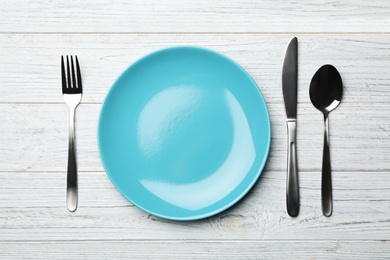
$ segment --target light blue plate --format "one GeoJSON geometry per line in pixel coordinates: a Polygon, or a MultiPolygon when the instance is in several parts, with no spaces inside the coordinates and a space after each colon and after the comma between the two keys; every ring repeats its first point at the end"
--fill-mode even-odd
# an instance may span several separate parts
{"type": "Polygon", "coordinates": [[[226,57],[210,50],[194,47],[176,47],[161,50],[144,57],[126,69],[113,85],[105,100],[101,111],[98,129],[98,139],[101,158],[108,175],[115,186],[130,202],[147,212],[162,218],[177,220],[193,220],[208,217],[227,209],[241,199],[252,187],[260,175],[266,162],[270,146],[271,132],[269,116],[265,102],[255,82],[238,64],[226,57]]]}

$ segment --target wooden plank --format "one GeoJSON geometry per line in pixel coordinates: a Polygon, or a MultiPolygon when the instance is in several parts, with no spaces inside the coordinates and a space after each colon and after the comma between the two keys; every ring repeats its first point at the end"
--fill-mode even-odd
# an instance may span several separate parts
{"type": "Polygon", "coordinates": [[[342,259],[387,259],[390,253],[390,243],[387,241],[366,241],[362,242],[350,241],[229,241],[216,241],[153,241],[149,242],[141,241],[95,241],[73,242],[14,242],[0,243],[0,258],[5,259],[60,259],[69,258],[76,259],[80,258],[85,259],[146,259],[239,259],[342,259]]]}
{"type": "Polygon", "coordinates": [[[320,185],[320,172],[306,172],[300,174],[301,196],[301,210],[298,218],[292,218],[287,215],[285,207],[285,172],[266,171],[248,195],[232,208],[222,213],[204,220],[187,222],[179,222],[164,220],[147,214],[131,204],[120,195],[103,172],[80,172],[79,209],[74,213],[69,213],[65,206],[65,193],[66,173],[30,173],[4,172],[0,173],[0,228],[1,232],[0,241],[73,241],[96,240],[185,240],[193,239],[200,240],[241,240],[252,239],[268,241],[277,240],[335,240],[390,240],[389,230],[390,226],[390,202],[390,175],[386,172],[333,172],[334,193],[334,215],[328,219],[321,214],[320,185]]]}
{"type": "MultiPolygon", "coordinates": [[[[65,171],[67,160],[68,110],[65,104],[0,104],[0,121],[2,125],[0,131],[1,171],[31,171],[35,172],[48,171],[65,171]]],[[[346,104],[342,103],[339,108],[330,114],[330,134],[332,166],[334,170],[349,171],[373,171],[390,170],[389,152],[390,148],[389,130],[390,126],[390,103],[372,104],[366,107],[359,104],[346,104]]],[[[320,171],[322,163],[323,128],[322,115],[310,104],[299,105],[297,146],[299,167],[300,171],[320,171]]],[[[76,141],[78,166],[81,171],[103,171],[98,151],[97,140],[97,128],[99,113],[101,108],[100,104],[83,104],[78,107],[76,114],[76,141]]],[[[268,104],[272,125],[272,139],[270,155],[267,165],[267,170],[285,170],[287,162],[286,141],[287,136],[286,131],[284,104],[268,104]]]]}
{"type": "Polygon", "coordinates": [[[1,1],[0,18],[0,24],[1,32],[152,32],[278,32],[389,32],[390,24],[390,3],[385,0],[368,1],[360,0],[314,2],[307,0],[298,3],[291,1],[229,1],[228,5],[224,0],[212,1],[203,0],[193,1],[187,0],[183,1],[173,0],[165,2],[150,0],[116,1],[74,1],[70,3],[46,2],[27,0],[18,0],[16,1],[1,1]]]}
{"type": "MultiPolygon", "coordinates": [[[[60,55],[77,54],[81,63],[84,88],[83,103],[101,103],[110,87],[123,70],[143,56],[161,48],[180,45],[193,45],[207,47],[222,53],[238,62],[255,80],[269,103],[282,103],[281,78],[281,68],[285,47],[292,34],[276,35],[268,34],[264,35],[248,34],[238,35],[216,34],[187,34],[183,35],[169,34],[91,34],[86,35],[74,34],[69,35],[53,34],[2,34],[0,38],[0,66],[2,70],[0,81],[0,103],[20,102],[53,103],[63,103],[60,86],[60,55]]],[[[298,99],[299,103],[310,103],[308,92],[311,78],[319,67],[327,63],[335,65],[339,70],[343,79],[345,90],[343,102],[350,103],[372,104],[380,102],[388,103],[389,97],[388,85],[390,75],[387,70],[390,65],[390,37],[382,35],[298,35],[299,41],[299,76],[298,99]]]]}
{"type": "Polygon", "coordinates": [[[283,258],[364,259],[388,258],[390,254],[390,202],[390,138],[389,69],[390,61],[390,4],[387,0],[325,1],[276,2],[272,1],[164,1],[144,0],[122,1],[75,1],[71,3],[47,2],[26,0],[0,1],[0,123],[0,259],[108,258],[155,259],[189,258],[214,259],[279,259],[283,258]],[[100,106],[113,81],[128,65],[152,51],[176,45],[196,45],[213,49],[235,60],[249,72],[262,90],[270,111],[273,134],[271,151],[268,163],[259,181],[245,198],[229,210],[204,220],[189,222],[166,221],[147,214],[124,199],[109,181],[100,162],[97,146],[96,131],[100,106]],[[287,41],[294,33],[299,39],[298,146],[302,209],[298,218],[289,218],[285,208],[286,127],[280,80],[282,58],[287,41]],[[308,96],[308,89],[313,73],[324,63],[331,63],[340,70],[345,88],[343,103],[330,117],[330,132],[334,190],[334,215],[330,218],[322,217],[320,203],[320,176],[322,145],[322,115],[311,106],[308,96]],[[76,125],[80,186],[80,203],[77,213],[68,213],[65,206],[67,138],[67,110],[60,92],[59,56],[65,54],[78,54],[81,62],[85,91],[83,101],[77,112],[76,125]]]}

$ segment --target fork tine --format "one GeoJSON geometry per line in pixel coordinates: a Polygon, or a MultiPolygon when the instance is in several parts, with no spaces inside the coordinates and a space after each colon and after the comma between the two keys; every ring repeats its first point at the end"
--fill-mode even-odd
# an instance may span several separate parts
{"type": "Polygon", "coordinates": [[[61,56],[61,67],[62,83],[62,90],[64,94],[66,90],[66,82],[65,69],[63,56],[61,56]]]}
{"type": "Polygon", "coordinates": [[[71,76],[70,72],[69,61],[68,56],[66,56],[67,62],[67,76],[68,82],[67,80],[68,86],[68,87],[70,90],[72,86],[71,83],[71,76]]]}
{"type": "Polygon", "coordinates": [[[71,63],[72,79],[72,84],[73,88],[77,88],[76,80],[75,75],[75,71],[74,67],[73,56],[71,56],[71,63]]]}
{"type": "Polygon", "coordinates": [[[77,79],[77,85],[79,89],[80,93],[82,90],[82,86],[81,75],[80,68],[77,56],[75,56],[76,63],[77,79]]]}

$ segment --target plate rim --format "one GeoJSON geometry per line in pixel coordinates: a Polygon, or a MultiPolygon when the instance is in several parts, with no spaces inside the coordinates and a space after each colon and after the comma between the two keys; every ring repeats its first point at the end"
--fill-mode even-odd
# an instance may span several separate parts
{"type": "Polygon", "coordinates": [[[269,157],[272,135],[272,128],[268,108],[264,97],[259,87],[255,81],[245,69],[231,58],[223,54],[208,48],[191,45],[178,45],[180,46],[175,46],[159,49],[143,56],[127,66],[125,70],[122,71],[113,83],[106,94],[100,109],[97,127],[97,136],[99,156],[105,172],[117,191],[127,200],[135,206],[147,213],[151,214],[160,218],[165,219],[179,221],[193,221],[202,219],[216,215],[230,208],[246,196],[256,183],[263,172],[269,157]],[[179,49],[196,50],[207,52],[210,54],[219,56],[230,62],[241,71],[242,71],[255,87],[262,101],[266,116],[268,138],[265,150],[264,156],[255,176],[253,177],[251,181],[243,191],[231,201],[216,209],[203,214],[199,214],[183,217],[161,214],[152,210],[148,209],[137,203],[136,203],[119,189],[115,180],[114,181],[107,169],[106,163],[103,157],[101,145],[102,139],[100,134],[102,126],[102,115],[107,105],[107,101],[112,94],[114,88],[123,77],[137,65],[150,58],[161,53],[177,50],[179,49]]]}

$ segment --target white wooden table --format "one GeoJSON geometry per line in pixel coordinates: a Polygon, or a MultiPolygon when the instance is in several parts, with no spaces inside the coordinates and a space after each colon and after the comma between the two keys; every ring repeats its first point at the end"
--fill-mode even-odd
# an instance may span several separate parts
{"type": "Polygon", "coordinates": [[[0,0],[0,259],[15,258],[158,258],[227,258],[322,258],[329,259],[350,257],[356,259],[390,257],[390,2],[386,0],[314,1],[271,1],[175,0],[161,1],[149,0],[127,1],[56,1],[0,0]],[[267,102],[272,123],[272,145],[266,169],[250,193],[234,207],[216,216],[193,222],[166,221],[147,214],[126,201],[108,180],[100,161],[97,145],[97,121],[102,102],[113,81],[130,64],[152,51],[174,45],[195,45],[213,49],[232,58],[247,70],[258,84],[267,102]],[[287,216],[285,204],[286,154],[286,128],[281,86],[281,65],[286,44],[293,35],[299,38],[298,152],[301,194],[301,210],[298,218],[287,216]],[[328,219],[321,214],[320,185],[323,133],[322,114],[311,105],[308,93],[311,78],[320,65],[331,63],[340,71],[344,85],[343,103],[330,115],[330,134],[334,192],[334,215],[328,219]],[[68,111],[61,94],[60,69],[60,55],[78,54],[82,68],[84,95],[76,115],[77,156],[79,171],[79,208],[75,214],[68,213],[65,204],[68,125],[68,111]]]}

